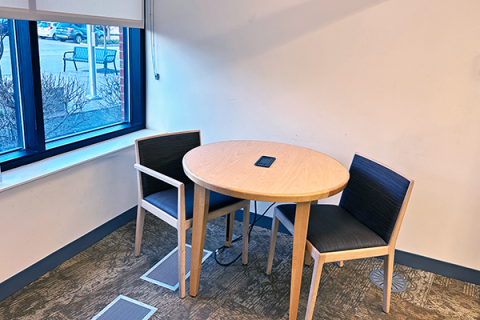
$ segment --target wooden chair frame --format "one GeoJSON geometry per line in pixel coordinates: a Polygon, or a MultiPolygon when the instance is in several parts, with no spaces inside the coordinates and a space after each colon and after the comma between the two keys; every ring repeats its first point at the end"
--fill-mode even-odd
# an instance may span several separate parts
{"type": "MultiPolygon", "coordinates": [[[[136,140],[136,163],[134,167],[137,171],[138,195],[137,217],[135,247],[135,256],[139,256],[140,252],[145,216],[145,209],[170,225],[177,229],[178,245],[178,255],[179,293],[181,298],[185,298],[185,274],[186,230],[192,227],[193,219],[186,219],[185,204],[185,184],[168,176],[144,166],[140,164],[138,148],[138,142],[144,140],[173,134],[161,134],[163,135],[152,136],[136,140]],[[141,173],[143,173],[169,184],[178,189],[177,200],[178,198],[178,220],[164,211],[144,200],[141,173]]],[[[248,232],[249,226],[250,204],[250,200],[244,200],[208,213],[208,221],[226,215],[225,246],[229,247],[232,243],[233,227],[235,215],[235,211],[243,209],[243,231],[242,264],[248,264],[248,232]]],[[[198,131],[172,133],[179,134],[198,131]]]]}
{"type": "MultiPolygon", "coordinates": [[[[310,257],[314,259],[314,269],[312,274],[312,278],[306,315],[305,319],[312,319],[322,271],[324,263],[337,262],[340,267],[343,266],[343,261],[374,257],[380,256],[384,256],[384,266],[383,311],[388,314],[390,310],[391,290],[395,249],[398,235],[410,197],[414,183],[414,181],[397,171],[384,164],[361,155],[361,156],[377,163],[402,176],[409,181],[409,185],[391,236],[388,245],[384,246],[323,253],[319,251],[307,240],[306,247],[306,257],[309,256],[308,263],[309,265],[310,257]]],[[[272,231],[266,272],[269,276],[271,273],[279,223],[280,221],[293,236],[294,224],[287,218],[275,207],[271,230],[272,231]]]]}

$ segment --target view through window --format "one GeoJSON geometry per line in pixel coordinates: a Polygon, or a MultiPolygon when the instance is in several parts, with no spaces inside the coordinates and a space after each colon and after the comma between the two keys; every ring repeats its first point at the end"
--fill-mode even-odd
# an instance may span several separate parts
{"type": "Polygon", "coordinates": [[[11,43],[10,39],[13,35],[12,30],[9,30],[11,25],[9,19],[0,19],[0,153],[11,151],[20,148],[22,143],[21,138],[21,134],[19,130],[21,127],[18,122],[20,121],[19,108],[16,104],[15,93],[17,87],[15,84],[12,72],[12,58],[10,54],[11,50],[11,43]]]}
{"type": "Polygon", "coordinates": [[[38,37],[42,90],[43,113],[45,130],[45,138],[47,142],[126,121],[126,116],[123,91],[124,61],[124,39],[123,28],[112,26],[104,26],[67,23],[49,22],[38,22],[38,37]],[[95,63],[89,63],[89,56],[95,55],[95,63]]]}
{"type": "Polygon", "coordinates": [[[145,128],[145,66],[144,61],[145,35],[142,29],[115,26],[79,24],[50,21],[38,21],[12,20],[0,18],[0,166],[6,170],[145,128]]]}

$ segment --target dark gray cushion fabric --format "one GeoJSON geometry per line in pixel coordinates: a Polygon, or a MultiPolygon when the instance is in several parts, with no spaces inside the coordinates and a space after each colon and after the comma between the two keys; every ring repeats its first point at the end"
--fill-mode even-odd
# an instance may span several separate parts
{"type": "MultiPolygon", "coordinates": [[[[178,188],[172,188],[170,189],[161,191],[150,195],[144,198],[144,200],[166,212],[173,217],[178,218],[177,214],[178,202],[178,188]]],[[[235,198],[214,192],[210,190],[210,202],[209,211],[213,211],[222,207],[233,204],[243,200],[241,199],[235,198]]],[[[194,183],[185,185],[185,201],[186,219],[191,219],[193,216],[193,207],[194,183]]]]}
{"type": "Polygon", "coordinates": [[[385,242],[389,242],[394,227],[410,183],[406,178],[391,170],[377,163],[359,155],[355,155],[350,170],[350,178],[346,187],[343,192],[339,205],[353,216],[380,236],[385,242]]]}
{"type": "MultiPolygon", "coordinates": [[[[193,148],[200,146],[200,132],[188,132],[178,134],[166,135],[138,141],[138,151],[140,164],[184,183],[185,185],[192,182],[185,174],[183,169],[182,160],[185,154],[193,148]]],[[[142,182],[142,188],[144,197],[160,191],[170,189],[172,186],[141,172],[142,182]]]]}
{"type": "MultiPolygon", "coordinates": [[[[321,252],[330,252],[357,249],[372,247],[385,246],[387,244],[381,237],[358,221],[342,208],[334,205],[312,205],[311,210],[308,229],[307,240],[316,248],[321,252]]],[[[294,224],[296,206],[295,204],[278,205],[277,208],[280,211],[294,224]]]]}

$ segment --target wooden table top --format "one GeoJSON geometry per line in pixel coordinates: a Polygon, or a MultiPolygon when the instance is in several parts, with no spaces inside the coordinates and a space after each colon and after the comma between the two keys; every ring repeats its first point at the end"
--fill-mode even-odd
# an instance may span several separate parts
{"type": "Polygon", "coordinates": [[[183,159],[183,164],[186,175],[194,182],[208,189],[224,194],[244,199],[271,202],[303,202],[316,200],[332,196],[343,190],[349,180],[349,172],[340,162],[320,152],[297,146],[281,143],[250,140],[246,141],[226,141],[203,145],[188,152],[183,159]],[[260,167],[253,165],[263,155],[277,158],[269,168],[260,167]]]}

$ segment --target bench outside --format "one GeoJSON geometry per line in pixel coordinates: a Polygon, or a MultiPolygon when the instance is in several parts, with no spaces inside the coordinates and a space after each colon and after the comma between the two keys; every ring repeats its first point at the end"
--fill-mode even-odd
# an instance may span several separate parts
{"type": "MultiPolygon", "coordinates": [[[[76,46],[73,51],[66,51],[63,56],[64,66],[63,72],[67,71],[66,70],[66,61],[72,61],[75,67],[76,71],[78,71],[77,67],[76,62],[88,62],[88,47],[82,47],[76,46]]],[[[104,73],[106,76],[107,67],[108,63],[113,63],[116,75],[117,73],[116,65],[115,63],[115,59],[117,51],[113,49],[95,48],[96,63],[104,65],[104,73]]]]}

